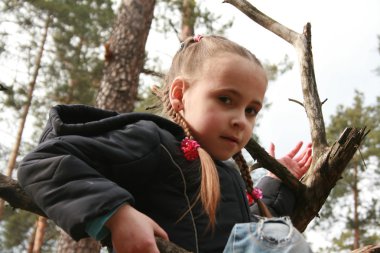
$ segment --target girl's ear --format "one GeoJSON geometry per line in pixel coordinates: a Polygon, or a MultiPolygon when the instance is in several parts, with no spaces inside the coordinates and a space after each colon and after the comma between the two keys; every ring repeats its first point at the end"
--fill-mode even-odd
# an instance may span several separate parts
{"type": "Polygon", "coordinates": [[[183,95],[185,90],[186,82],[180,77],[178,77],[174,79],[170,87],[169,93],[169,97],[171,105],[174,110],[174,111],[179,112],[184,109],[183,100],[183,95]]]}

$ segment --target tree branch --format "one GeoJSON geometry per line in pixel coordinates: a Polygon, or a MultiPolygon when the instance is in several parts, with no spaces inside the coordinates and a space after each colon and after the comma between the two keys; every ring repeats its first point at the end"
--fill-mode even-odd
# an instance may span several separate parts
{"type": "Polygon", "coordinates": [[[23,210],[27,211],[46,217],[46,216],[39,207],[38,208],[35,204],[31,199],[20,186],[17,181],[11,178],[0,173],[0,198],[6,201],[14,208],[19,208],[23,210]]]}
{"type": "Polygon", "coordinates": [[[270,171],[276,175],[291,189],[296,192],[305,192],[305,186],[297,179],[281,164],[275,159],[266,152],[264,148],[263,148],[252,138],[251,138],[245,148],[252,157],[253,159],[257,160],[261,167],[266,168],[270,171]]]}

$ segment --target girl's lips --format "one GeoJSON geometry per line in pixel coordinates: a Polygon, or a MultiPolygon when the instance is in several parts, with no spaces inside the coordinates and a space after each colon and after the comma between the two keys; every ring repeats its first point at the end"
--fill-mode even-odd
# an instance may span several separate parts
{"type": "Polygon", "coordinates": [[[237,144],[239,143],[238,138],[227,136],[221,136],[221,138],[231,142],[233,142],[237,144]]]}

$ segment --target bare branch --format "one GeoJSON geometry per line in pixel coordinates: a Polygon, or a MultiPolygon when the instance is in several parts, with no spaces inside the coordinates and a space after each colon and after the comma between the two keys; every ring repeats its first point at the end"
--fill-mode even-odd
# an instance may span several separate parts
{"type": "Polygon", "coordinates": [[[20,186],[17,181],[11,178],[0,173],[0,198],[6,201],[14,208],[18,208],[46,217],[43,211],[38,207],[35,204],[31,199],[20,186]]]}
{"type": "Polygon", "coordinates": [[[164,78],[165,74],[149,69],[144,68],[141,73],[148,75],[155,76],[155,77],[164,78]]]}
{"type": "Polygon", "coordinates": [[[305,186],[297,179],[281,164],[274,158],[267,153],[264,148],[263,148],[252,138],[251,138],[245,148],[252,157],[254,159],[258,161],[261,166],[269,170],[280,178],[288,187],[292,189],[296,192],[301,192],[305,191],[305,186]]]}
{"type": "Polygon", "coordinates": [[[275,20],[269,17],[250,4],[248,1],[242,0],[225,0],[224,2],[230,4],[234,6],[246,15],[255,22],[260,25],[282,38],[291,44],[294,44],[298,40],[299,34],[292,30],[286,27],[275,20]]]}
{"type": "Polygon", "coordinates": [[[297,100],[289,98],[288,100],[292,102],[294,102],[302,106],[303,108],[304,106],[305,105],[301,102],[297,100]]]}

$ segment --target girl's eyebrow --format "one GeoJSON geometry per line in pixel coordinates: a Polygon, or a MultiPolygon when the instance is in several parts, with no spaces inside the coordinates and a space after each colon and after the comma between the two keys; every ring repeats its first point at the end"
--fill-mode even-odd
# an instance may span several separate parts
{"type": "MultiPolygon", "coordinates": [[[[223,88],[215,90],[220,92],[222,92],[220,91],[232,93],[235,96],[239,98],[243,97],[243,95],[241,93],[234,89],[228,88],[223,88]]],[[[259,108],[261,108],[263,104],[262,101],[257,100],[253,99],[250,103],[256,104],[257,105],[261,107],[259,108]]]]}

